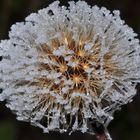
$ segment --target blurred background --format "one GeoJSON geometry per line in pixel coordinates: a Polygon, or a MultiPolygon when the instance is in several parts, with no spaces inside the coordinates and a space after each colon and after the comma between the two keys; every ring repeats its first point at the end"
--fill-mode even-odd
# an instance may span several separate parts
{"type": "MultiPolygon", "coordinates": [[[[66,132],[65,134],[61,134],[54,132],[53,132],[49,134],[43,134],[41,129],[32,126],[28,123],[23,122],[19,122],[16,120],[16,116],[12,114],[10,110],[5,107],[5,103],[1,101],[0,106],[0,140],[67,140],[94,140],[93,136],[91,136],[88,134],[84,134],[77,132],[73,133],[70,137],[66,132]]],[[[110,123],[109,128],[108,126],[110,132],[113,139],[114,140],[140,140],[140,85],[137,86],[138,92],[137,96],[134,97],[134,101],[131,103],[122,107],[122,110],[115,113],[115,119],[110,123]]],[[[8,37],[8,31],[10,30],[10,26],[16,22],[18,22],[23,21],[25,17],[29,15],[30,13],[35,12],[40,9],[48,6],[54,0],[0,0],[0,40],[5,39],[8,37]]],[[[111,10],[118,9],[121,11],[121,15],[122,19],[126,21],[127,24],[133,28],[136,33],[138,33],[140,39],[140,0],[84,0],[86,1],[91,5],[105,6],[107,8],[111,10]]],[[[65,4],[66,5],[68,1],[60,0],[61,4],[65,4]]]]}

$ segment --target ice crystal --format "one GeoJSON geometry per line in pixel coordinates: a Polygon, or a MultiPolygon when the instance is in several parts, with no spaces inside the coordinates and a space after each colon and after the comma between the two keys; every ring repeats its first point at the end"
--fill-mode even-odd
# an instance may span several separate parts
{"type": "Polygon", "coordinates": [[[96,122],[107,126],[113,118],[113,114],[115,110],[119,109],[121,105],[126,104],[131,101],[136,92],[135,86],[140,80],[140,49],[139,40],[136,38],[137,34],[120,19],[119,11],[115,11],[112,13],[104,7],[100,8],[96,6],[90,7],[85,1],[72,2],[74,1],[69,2],[69,7],[59,6],[59,1],[56,1],[48,7],[38,11],[38,13],[34,13],[26,18],[25,22],[17,23],[11,27],[8,40],[1,41],[0,46],[0,54],[1,58],[0,67],[0,86],[3,90],[0,96],[1,101],[6,100],[7,102],[6,106],[16,113],[18,121],[19,120],[31,122],[32,124],[41,128],[46,132],[53,131],[58,131],[62,132],[79,130],[83,132],[94,132],[93,128],[91,123],[96,122]]]}

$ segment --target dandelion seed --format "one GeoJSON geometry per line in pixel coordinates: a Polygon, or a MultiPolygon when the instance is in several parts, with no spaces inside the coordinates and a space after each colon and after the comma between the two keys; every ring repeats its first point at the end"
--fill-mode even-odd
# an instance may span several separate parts
{"type": "Polygon", "coordinates": [[[16,113],[18,120],[27,121],[43,129],[45,133],[52,131],[58,131],[62,132],[79,130],[83,132],[96,133],[94,126],[101,124],[106,128],[111,120],[113,119],[113,114],[121,105],[126,104],[131,101],[136,92],[135,86],[140,80],[140,48],[139,41],[137,38],[137,34],[121,20],[118,11],[114,11],[113,14],[105,8],[99,8],[96,6],[90,7],[85,1],[72,2],[74,1],[69,2],[70,6],[68,7],[59,7],[59,1],[56,1],[48,7],[41,10],[36,14],[32,14],[26,18],[25,22],[17,23],[11,27],[8,40],[1,41],[0,46],[0,87],[1,91],[0,98],[1,101],[6,100],[7,104],[6,106],[16,113]]]}

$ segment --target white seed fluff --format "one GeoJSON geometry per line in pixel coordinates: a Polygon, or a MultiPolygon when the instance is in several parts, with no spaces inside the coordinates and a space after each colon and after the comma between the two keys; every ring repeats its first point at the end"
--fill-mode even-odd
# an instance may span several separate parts
{"type": "Polygon", "coordinates": [[[11,31],[9,33],[9,39],[1,41],[0,46],[0,56],[2,56],[2,61],[0,61],[0,86],[3,90],[0,96],[0,101],[6,100],[7,102],[6,106],[16,113],[18,120],[27,121],[43,129],[45,133],[52,131],[58,131],[62,132],[79,130],[83,132],[89,132],[94,133],[91,123],[95,121],[107,126],[113,118],[113,113],[123,105],[131,101],[136,92],[135,88],[137,83],[140,82],[140,48],[139,41],[137,38],[137,34],[120,19],[119,11],[115,11],[112,13],[104,7],[100,8],[96,6],[90,7],[85,1],[72,2],[74,1],[69,2],[69,7],[59,6],[59,1],[55,1],[50,6],[28,16],[24,22],[17,23],[11,27],[11,31]]]}

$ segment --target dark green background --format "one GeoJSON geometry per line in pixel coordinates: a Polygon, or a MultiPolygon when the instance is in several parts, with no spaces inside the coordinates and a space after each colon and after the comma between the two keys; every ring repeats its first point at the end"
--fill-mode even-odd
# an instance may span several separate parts
{"type": "MultiPolygon", "coordinates": [[[[84,134],[77,132],[73,133],[70,137],[66,132],[65,134],[61,134],[53,132],[49,134],[44,134],[41,132],[43,131],[38,128],[34,127],[27,123],[23,122],[18,122],[16,119],[15,115],[12,114],[10,110],[5,107],[5,103],[1,101],[0,106],[0,140],[72,140],[94,140],[94,138],[88,134],[84,134]]],[[[137,89],[138,87],[138,93],[135,97],[133,102],[127,105],[123,106],[121,111],[117,111],[115,114],[115,118],[111,123],[109,126],[109,130],[113,138],[113,140],[140,140],[140,87],[138,84],[137,89]]],[[[23,21],[26,16],[33,12],[37,12],[37,10],[48,6],[52,1],[50,0],[0,0],[0,40],[3,39],[7,38],[8,34],[8,30],[10,30],[10,26],[16,22],[18,22],[23,21]]],[[[118,9],[121,11],[121,17],[125,20],[127,24],[133,28],[135,32],[137,32],[140,36],[140,0],[85,0],[91,5],[93,5],[97,4],[99,6],[104,6],[111,10],[118,9]]],[[[67,4],[67,1],[64,1],[60,0],[62,4],[67,4]]]]}

